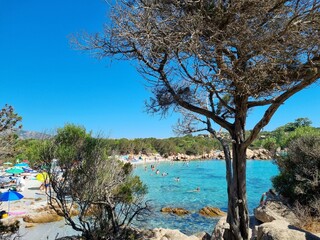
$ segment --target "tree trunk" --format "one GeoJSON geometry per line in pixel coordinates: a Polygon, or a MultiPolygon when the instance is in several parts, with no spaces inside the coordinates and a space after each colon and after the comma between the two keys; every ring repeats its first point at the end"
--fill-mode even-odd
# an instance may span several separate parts
{"type": "Polygon", "coordinates": [[[228,208],[227,221],[230,226],[230,230],[225,231],[224,239],[229,240],[237,240],[248,239],[249,237],[248,230],[249,232],[249,220],[247,203],[246,184],[246,150],[242,149],[234,143],[233,146],[233,150],[232,173],[230,169],[228,171],[228,161],[226,156],[227,168],[227,177],[228,199],[228,208]]]}
{"type": "MultiPolygon", "coordinates": [[[[231,240],[245,240],[249,239],[249,221],[247,201],[246,182],[246,152],[247,148],[244,143],[245,139],[245,129],[246,113],[247,111],[245,103],[246,99],[244,98],[240,98],[235,101],[237,110],[235,119],[234,128],[231,133],[232,139],[232,173],[230,167],[226,169],[227,173],[228,195],[228,208],[227,221],[230,225],[230,229],[225,232],[224,239],[231,240]]],[[[228,157],[225,152],[227,162],[228,157]]]]}

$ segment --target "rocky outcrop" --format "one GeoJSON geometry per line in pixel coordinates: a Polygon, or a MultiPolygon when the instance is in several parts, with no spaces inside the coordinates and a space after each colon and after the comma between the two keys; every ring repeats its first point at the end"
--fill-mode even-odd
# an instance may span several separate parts
{"type": "Polygon", "coordinates": [[[291,209],[280,201],[267,201],[265,205],[257,207],[254,212],[255,218],[264,223],[269,222],[271,222],[275,220],[284,220],[288,222],[293,225],[295,225],[299,224],[299,220],[291,209]]]}
{"type": "Polygon", "coordinates": [[[63,219],[64,218],[58,215],[52,210],[52,211],[41,212],[39,213],[34,213],[26,215],[23,217],[23,221],[29,223],[47,223],[52,222],[59,221],[63,219]]]}
{"type": "Polygon", "coordinates": [[[226,221],[226,217],[222,217],[217,223],[212,234],[211,240],[223,240],[223,237],[225,230],[230,228],[230,226],[226,221]]]}
{"type": "MultiPolygon", "coordinates": [[[[23,216],[23,221],[29,223],[47,223],[52,222],[59,221],[63,219],[63,215],[62,211],[57,208],[57,212],[53,210],[51,206],[47,205],[48,206],[40,207],[34,210],[34,212],[23,216]]],[[[70,213],[71,216],[74,216],[78,214],[78,210],[74,208],[71,208],[70,213]]]]}
{"type": "Polygon", "coordinates": [[[313,234],[309,232],[303,230],[297,227],[300,223],[294,212],[287,206],[278,200],[279,201],[267,201],[266,204],[255,209],[255,218],[263,223],[255,227],[256,236],[257,240],[313,240],[320,240],[320,238],[313,234]]]}
{"type": "Polygon", "coordinates": [[[165,207],[161,209],[161,212],[166,213],[170,213],[175,214],[181,216],[181,215],[185,215],[190,213],[189,211],[183,208],[177,208],[165,207]]]}
{"type": "Polygon", "coordinates": [[[253,149],[255,150],[247,149],[246,156],[247,154],[247,159],[252,159],[263,160],[267,160],[272,159],[272,155],[268,150],[263,148],[258,148],[260,149],[253,149]]]}
{"type": "Polygon", "coordinates": [[[133,237],[129,239],[143,240],[147,240],[145,239],[152,240],[210,240],[211,236],[207,233],[205,232],[201,232],[194,234],[190,236],[184,234],[178,230],[160,228],[150,229],[144,229],[130,228],[126,230],[129,232],[129,236],[133,237]]]}
{"type": "MultiPolygon", "coordinates": [[[[227,224],[226,217],[221,217],[219,221],[217,223],[212,234],[211,239],[212,240],[224,240],[223,236],[224,236],[225,231],[228,229],[230,229],[230,226],[228,222],[227,224]]],[[[249,229],[249,239],[253,239],[251,238],[252,234],[252,231],[253,230],[249,229]]],[[[250,220],[251,222],[251,219],[250,220]]]]}
{"type": "Polygon", "coordinates": [[[219,209],[219,208],[207,206],[207,207],[202,208],[199,212],[200,215],[207,217],[217,217],[224,216],[227,214],[219,209]]]}
{"type": "MultiPolygon", "coordinates": [[[[188,236],[182,233],[178,230],[166,229],[160,228],[156,228],[152,230],[152,235],[153,236],[147,238],[150,240],[206,240],[207,235],[205,234],[200,234],[199,237],[194,235],[190,236],[188,236]]],[[[148,235],[150,236],[150,234],[148,235]]]]}
{"type": "Polygon", "coordinates": [[[302,230],[291,225],[287,221],[283,220],[274,220],[274,221],[262,224],[258,226],[257,236],[257,240],[319,240],[320,238],[308,232],[302,230]]]}
{"type": "Polygon", "coordinates": [[[205,232],[200,232],[193,235],[195,236],[199,239],[204,240],[210,240],[211,238],[210,234],[209,234],[205,232]]]}

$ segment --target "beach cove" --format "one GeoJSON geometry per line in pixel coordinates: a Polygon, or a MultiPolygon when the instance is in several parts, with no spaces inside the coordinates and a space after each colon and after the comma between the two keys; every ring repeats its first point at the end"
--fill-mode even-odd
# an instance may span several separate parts
{"type": "MultiPolygon", "coordinates": [[[[225,162],[220,160],[207,160],[203,161],[193,161],[179,162],[165,161],[149,162],[146,164],[135,164],[134,174],[139,176],[144,183],[148,185],[148,193],[145,198],[149,203],[152,208],[151,214],[141,221],[134,223],[134,226],[143,229],[163,228],[178,229],[182,232],[188,235],[204,231],[211,234],[213,229],[219,218],[210,218],[202,216],[198,213],[201,208],[208,206],[218,207],[223,211],[227,210],[227,201],[225,175],[225,162]],[[159,212],[164,207],[181,207],[187,209],[191,213],[184,216],[180,216],[159,212]],[[155,167],[154,171],[151,170],[151,164],[155,167]],[[198,186],[200,191],[195,191],[198,186]]],[[[26,188],[23,193],[24,198],[10,203],[10,210],[12,214],[8,219],[18,219],[21,224],[19,233],[22,235],[22,239],[33,239],[37,240],[48,239],[53,239],[64,236],[77,234],[62,221],[47,223],[30,224],[23,221],[22,217],[29,214],[36,212],[38,208],[46,206],[46,197],[44,193],[39,190],[40,182],[31,178],[27,180],[26,188]]],[[[278,173],[277,167],[270,161],[247,160],[247,169],[248,203],[251,216],[254,208],[258,206],[261,194],[271,187],[270,177],[278,173]]],[[[3,203],[3,208],[7,208],[7,203],[3,203]]]]}

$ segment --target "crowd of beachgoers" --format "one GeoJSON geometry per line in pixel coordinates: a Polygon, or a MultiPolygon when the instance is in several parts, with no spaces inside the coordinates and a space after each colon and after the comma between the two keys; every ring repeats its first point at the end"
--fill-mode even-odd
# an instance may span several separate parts
{"type": "Polygon", "coordinates": [[[48,186],[48,182],[47,175],[40,169],[33,169],[29,166],[27,161],[24,162],[13,164],[9,162],[3,163],[0,167],[0,197],[1,207],[0,218],[4,218],[14,216],[22,215],[33,209],[28,207],[36,203],[46,202],[46,189],[48,186]]]}

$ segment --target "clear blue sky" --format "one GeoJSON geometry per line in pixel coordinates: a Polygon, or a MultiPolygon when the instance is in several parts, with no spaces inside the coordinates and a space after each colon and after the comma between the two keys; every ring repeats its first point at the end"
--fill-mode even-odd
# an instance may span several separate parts
{"type": "MultiPolygon", "coordinates": [[[[7,103],[14,106],[15,110],[23,117],[23,130],[42,131],[50,132],[66,123],[73,123],[81,125],[96,133],[102,131],[106,137],[119,138],[157,137],[162,138],[174,136],[172,128],[177,119],[177,115],[173,114],[164,119],[157,116],[148,115],[145,111],[144,102],[150,95],[144,86],[144,80],[128,62],[111,61],[99,61],[85,54],[72,49],[69,44],[68,36],[85,31],[93,33],[101,30],[103,23],[107,21],[107,13],[108,5],[102,0],[59,0],[51,1],[29,0],[25,1],[17,0],[0,0],[0,78],[1,88],[0,107],[7,103]]],[[[320,123],[320,85],[318,84],[301,92],[285,103],[276,114],[265,130],[272,130],[279,126],[292,121],[299,117],[308,117],[313,121],[313,125],[319,127],[320,123]]],[[[247,127],[249,130],[259,116],[259,112],[251,112],[247,127]]]]}

